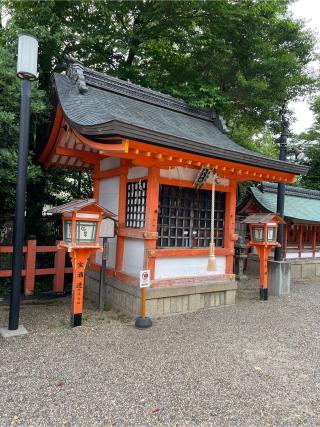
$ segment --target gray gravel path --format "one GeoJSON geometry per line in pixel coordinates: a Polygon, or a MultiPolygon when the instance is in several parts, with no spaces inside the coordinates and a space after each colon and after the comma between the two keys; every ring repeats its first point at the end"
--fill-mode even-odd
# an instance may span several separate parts
{"type": "MultiPolygon", "coordinates": [[[[268,302],[240,299],[236,305],[158,320],[150,330],[137,331],[129,321],[108,319],[109,313],[100,314],[88,307],[82,328],[68,329],[68,301],[60,300],[49,304],[23,305],[21,313],[22,323],[31,332],[28,336],[0,342],[0,425],[47,426],[173,426],[215,425],[219,426],[320,425],[320,375],[319,371],[320,329],[320,283],[298,283],[290,296],[279,299],[271,297],[268,302]]],[[[0,324],[5,323],[7,309],[0,307],[0,324]]]]}

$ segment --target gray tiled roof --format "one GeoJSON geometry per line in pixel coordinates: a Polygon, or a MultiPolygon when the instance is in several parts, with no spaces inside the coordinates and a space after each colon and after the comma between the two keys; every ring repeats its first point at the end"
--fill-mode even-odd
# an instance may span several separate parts
{"type": "Polygon", "coordinates": [[[297,174],[303,174],[307,171],[306,167],[272,159],[251,151],[234,143],[229,137],[218,129],[213,122],[216,118],[215,113],[207,109],[194,109],[190,107],[183,101],[100,73],[83,68],[86,87],[86,91],[80,92],[75,80],[69,72],[67,75],[55,74],[54,78],[57,94],[65,117],[75,129],[84,134],[95,136],[120,136],[167,147],[211,157],[297,174]]]}

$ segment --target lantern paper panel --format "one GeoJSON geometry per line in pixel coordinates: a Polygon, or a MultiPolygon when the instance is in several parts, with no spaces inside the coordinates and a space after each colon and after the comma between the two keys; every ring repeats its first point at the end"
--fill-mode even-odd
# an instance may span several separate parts
{"type": "Polygon", "coordinates": [[[274,226],[268,226],[267,229],[267,241],[270,242],[275,242],[276,240],[276,227],[274,226]]]}
{"type": "Polygon", "coordinates": [[[95,243],[96,241],[97,226],[97,222],[95,221],[76,221],[76,243],[95,243]]]}
{"type": "Polygon", "coordinates": [[[264,242],[264,227],[253,227],[253,241],[256,242],[264,242]]]}
{"type": "Polygon", "coordinates": [[[73,241],[72,240],[72,224],[71,220],[65,220],[64,223],[64,241],[69,242],[73,241]]]}

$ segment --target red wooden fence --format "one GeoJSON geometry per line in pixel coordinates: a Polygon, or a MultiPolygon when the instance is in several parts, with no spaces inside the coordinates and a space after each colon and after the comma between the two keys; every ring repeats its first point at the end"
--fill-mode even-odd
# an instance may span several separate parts
{"type": "MultiPolygon", "coordinates": [[[[27,297],[34,293],[35,281],[35,276],[42,275],[54,275],[53,282],[53,291],[58,292],[62,292],[64,289],[64,277],[65,273],[72,273],[72,267],[65,267],[66,252],[64,248],[58,249],[57,245],[53,246],[37,246],[36,240],[28,240],[27,245],[23,247],[23,251],[26,255],[24,268],[21,275],[25,277],[24,293],[27,297]],[[55,253],[54,262],[54,267],[50,268],[36,268],[36,253],[53,252],[55,253]]],[[[0,254],[4,253],[8,254],[13,252],[13,246],[0,246],[0,254]]],[[[11,277],[12,271],[10,270],[0,270],[0,277],[11,277]]]]}

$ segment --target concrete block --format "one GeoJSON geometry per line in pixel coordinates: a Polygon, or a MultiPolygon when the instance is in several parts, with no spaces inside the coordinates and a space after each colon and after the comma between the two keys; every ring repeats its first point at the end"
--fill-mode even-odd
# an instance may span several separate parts
{"type": "Polygon", "coordinates": [[[196,311],[200,309],[201,308],[200,303],[200,294],[189,295],[189,310],[192,311],[196,311]]]}
{"type": "Polygon", "coordinates": [[[172,313],[176,313],[177,311],[177,298],[175,297],[171,297],[170,300],[170,312],[172,313]]]}
{"type": "Polygon", "coordinates": [[[179,287],[158,288],[148,288],[147,290],[146,297],[147,299],[176,297],[176,296],[194,294],[195,292],[195,287],[193,286],[177,286],[179,287]]]}
{"type": "Polygon", "coordinates": [[[234,290],[238,287],[236,281],[227,281],[225,282],[216,283],[201,285],[196,285],[195,288],[195,293],[210,293],[223,291],[228,290],[234,290]]]}
{"type": "Polygon", "coordinates": [[[298,279],[302,278],[302,265],[300,264],[291,263],[291,277],[294,279],[298,279]]]}
{"type": "Polygon", "coordinates": [[[147,316],[155,319],[158,317],[157,304],[157,300],[155,299],[151,300],[146,300],[146,312],[147,316]]]}
{"type": "Polygon", "coordinates": [[[221,292],[219,293],[220,297],[220,305],[226,305],[226,301],[225,297],[226,293],[225,292],[221,292]]]}
{"type": "Polygon", "coordinates": [[[181,313],[183,310],[183,296],[178,296],[177,298],[176,296],[177,306],[177,313],[181,313]]]}
{"type": "Polygon", "coordinates": [[[226,291],[225,294],[225,303],[226,305],[235,304],[235,301],[236,291],[232,290],[228,291],[226,291]]]}
{"type": "Polygon", "coordinates": [[[316,275],[316,264],[314,263],[309,263],[303,262],[302,265],[302,278],[315,277],[316,275]]]}
{"type": "Polygon", "coordinates": [[[182,310],[184,313],[189,311],[189,298],[187,295],[182,297],[183,299],[182,310]]]}
{"type": "Polygon", "coordinates": [[[205,304],[204,306],[205,302],[204,303],[205,298],[205,294],[199,294],[200,297],[199,302],[199,308],[202,308],[200,309],[204,308],[205,304]]]}
{"type": "Polygon", "coordinates": [[[0,328],[0,336],[1,336],[5,339],[21,336],[28,334],[28,331],[23,327],[25,326],[21,325],[15,330],[9,330],[8,328],[4,327],[0,328]]]}
{"type": "Polygon", "coordinates": [[[209,293],[205,293],[207,294],[204,294],[204,307],[206,308],[211,307],[211,295],[213,294],[209,293]]]}
{"type": "Polygon", "coordinates": [[[170,305],[170,298],[163,298],[163,314],[166,315],[170,314],[171,310],[170,305]]]}
{"type": "Polygon", "coordinates": [[[280,296],[286,295],[290,293],[291,269],[291,263],[284,261],[280,261],[268,260],[268,281],[269,295],[280,296]]]}
{"type": "Polygon", "coordinates": [[[164,312],[164,300],[165,299],[161,298],[157,300],[157,306],[158,316],[162,316],[164,312]]]}

